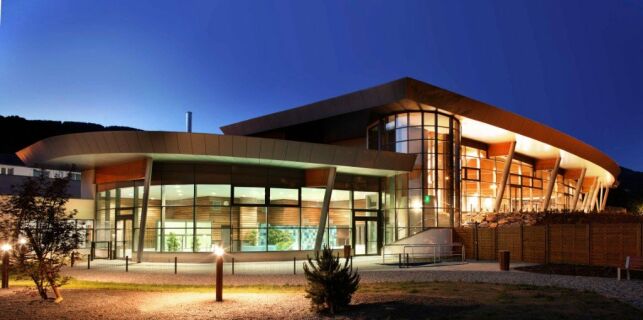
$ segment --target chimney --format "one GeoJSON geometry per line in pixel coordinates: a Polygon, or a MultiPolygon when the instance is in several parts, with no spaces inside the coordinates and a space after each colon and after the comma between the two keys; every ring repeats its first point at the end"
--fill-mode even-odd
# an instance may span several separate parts
{"type": "Polygon", "coordinates": [[[192,113],[193,112],[190,111],[186,112],[186,131],[189,133],[193,132],[192,131],[192,113]]]}

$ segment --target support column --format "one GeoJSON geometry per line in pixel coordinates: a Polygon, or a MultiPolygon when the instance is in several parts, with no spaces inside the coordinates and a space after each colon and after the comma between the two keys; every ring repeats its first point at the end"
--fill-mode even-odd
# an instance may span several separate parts
{"type": "Polygon", "coordinates": [[[556,160],[554,167],[551,172],[550,177],[545,196],[544,201],[543,207],[543,211],[547,211],[548,210],[551,199],[552,192],[556,182],[557,175],[559,170],[561,159],[559,156],[556,160]]]}
{"type": "Polygon", "coordinates": [[[595,179],[591,186],[589,191],[586,195],[584,200],[582,209],[586,214],[589,210],[589,207],[594,194],[596,187],[597,189],[597,184],[598,180],[596,177],[595,179]]]}
{"type": "Polygon", "coordinates": [[[143,256],[145,233],[147,212],[148,208],[149,193],[152,173],[152,168],[153,162],[152,158],[147,158],[146,163],[145,175],[144,180],[142,206],[140,217],[138,246],[137,247],[137,255],[136,259],[137,263],[141,263],[143,256]]]}
{"type": "Polygon", "coordinates": [[[499,212],[499,209],[502,202],[502,199],[508,179],[514,154],[516,142],[512,141],[510,144],[505,164],[503,171],[502,179],[501,183],[497,187],[497,194],[495,203],[494,208],[494,212],[497,213],[499,212]]]}
{"type": "Polygon", "coordinates": [[[608,187],[606,187],[605,192],[603,196],[603,197],[599,212],[603,212],[605,209],[607,200],[609,193],[610,188],[608,187]]]}
{"type": "Polygon", "coordinates": [[[593,190],[593,181],[588,192],[584,194],[583,200],[580,205],[579,210],[584,212],[585,211],[585,207],[587,203],[588,199],[588,198],[590,194],[593,190]]]}
{"type": "Polygon", "coordinates": [[[581,174],[578,180],[577,181],[573,199],[572,202],[571,209],[572,211],[576,211],[578,201],[582,188],[582,186],[586,172],[586,168],[582,168],[581,174]]]}
{"type": "Polygon", "coordinates": [[[596,207],[597,203],[597,198],[599,191],[599,190],[601,187],[601,185],[598,179],[597,180],[595,190],[590,202],[589,206],[588,211],[591,211],[596,207]]]}
{"type": "Polygon", "coordinates": [[[315,244],[315,250],[316,252],[320,251],[323,240],[324,233],[326,225],[328,218],[329,207],[333,188],[336,175],[336,167],[332,167],[328,169],[328,175],[324,198],[321,211],[320,218],[315,244]]]}

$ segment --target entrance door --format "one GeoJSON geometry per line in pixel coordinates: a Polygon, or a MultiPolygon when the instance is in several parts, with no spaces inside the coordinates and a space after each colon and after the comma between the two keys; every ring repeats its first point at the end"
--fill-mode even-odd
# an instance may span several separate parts
{"type": "Polygon", "coordinates": [[[127,218],[123,219],[116,220],[115,245],[115,258],[124,258],[125,256],[132,257],[132,235],[133,227],[132,218],[127,218]]]}
{"type": "Polygon", "coordinates": [[[379,253],[379,228],[378,211],[359,211],[355,210],[353,218],[354,254],[357,255],[375,255],[379,253]]]}

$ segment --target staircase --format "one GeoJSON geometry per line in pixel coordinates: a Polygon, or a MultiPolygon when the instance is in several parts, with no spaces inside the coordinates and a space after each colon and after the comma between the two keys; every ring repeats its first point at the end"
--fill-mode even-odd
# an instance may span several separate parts
{"type": "Polygon", "coordinates": [[[408,266],[417,264],[438,263],[448,260],[455,260],[460,261],[464,260],[463,249],[462,244],[452,242],[452,228],[430,228],[416,234],[399,240],[393,243],[386,245],[382,248],[382,262],[386,264],[396,264],[408,266]]]}

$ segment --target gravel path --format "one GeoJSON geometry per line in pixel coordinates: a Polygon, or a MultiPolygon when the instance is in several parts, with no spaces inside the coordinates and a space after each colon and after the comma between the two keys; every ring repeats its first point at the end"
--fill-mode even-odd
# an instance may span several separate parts
{"type": "MultiPolygon", "coordinates": [[[[497,264],[481,263],[472,263],[463,265],[427,268],[414,268],[404,269],[390,268],[380,271],[360,271],[362,281],[366,283],[385,282],[420,282],[443,281],[496,283],[501,284],[522,284],[540,286],[549,286],[590,291],[628,303],[643,310],[643,281],[617,281],[616,279],[542,274],[524,272],[513,270],[509,272],[489,271],[496,268],[497,264]]],[[[210,274],[173,274],[153,272],[138,273],[134,272],[126,273],[75,268],[66,270],[65,274],[81,280],[153,284],[214,285],[214,277],[210,274]]],[[[270,274],[272,275],[226,275],[224,279],[225,285],[296,285],[305,284],[303,275],[270,274]]]]}

